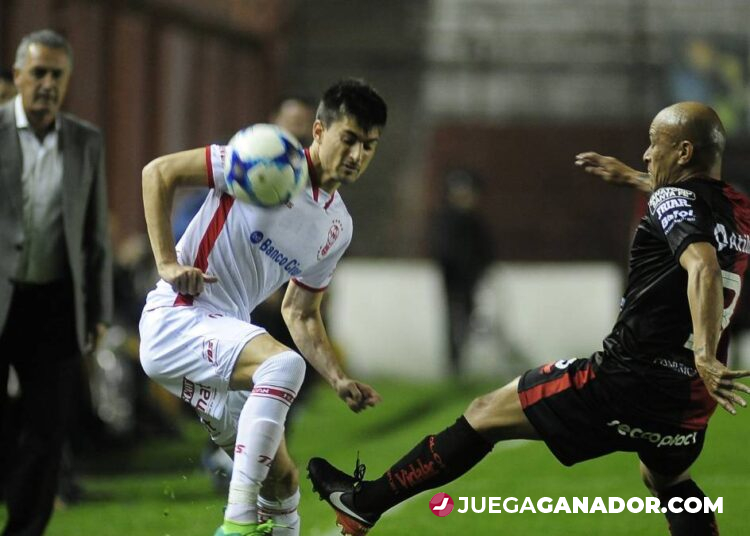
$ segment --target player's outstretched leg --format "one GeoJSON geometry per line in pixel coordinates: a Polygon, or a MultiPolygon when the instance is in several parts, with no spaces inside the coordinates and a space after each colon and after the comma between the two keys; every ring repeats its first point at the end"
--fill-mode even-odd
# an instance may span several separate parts
{"type": "Polygon", "coordinates": [[[719,536],[719,531],[715,516],[712,512],[702,512],[690,513],[681,508],[687,498],[696,498],[702,501],[706,497],[703,492],[691,478],[688,471],[679,476],[670,478],[657,475],[641,462],[641,474],[645,484],[659,499],[662,507],[667,508],[671,499],[676,498],[683,499],[678,503],[683,512],[673,512],[669,510],[665,513],[669,526],[670,536],[719,536]]]}
{"type": "Polygon", "coordinates": [[[456,479],[467,472],[490,452],[495,441],[514,438],[535,438],[536,434],[523,413],[517,394],[517,379],[501,389],[477,399],[469,407],[465,415],[459,418],[455,423],[438,434],[427,436],[378,479],[364,482],[364,466],[358,463],[354,476],[346,475],[321,458],[312,458],[308,465],[308,475],[312,482],[314,490],[335,509],[338,522],[344,530],[344,534],[359,536],[366,534],[386,510],[423,491],[441,486],[456,479]]]}
{"type": "Polygon", "coordinates": [[[438,434],[427,436],[380,478],[373,481],[362,481],[365,466],[358,464],[354,477],[343,474],[322,458],[312,458],[307,466],[314,490],[333,507],[337,514],[337,519],[346,534],[363,535],[373,526],[383,512],[395,505],[425,490],[434,488],[452,481],[465,473],[491,451],[492,445],[470,426],[463,415],[454,424],[438,434]]]}
{"type": "Polygon", "coordinates": [[[253,389],[244,406],[239,418],[234,457],[234,464],[223,525],[216,531],[215,536],[246,536],[270,533],[272,523],[258,524],[257,502],[260,488],[267,475],[283,436],[285,418],[291,404],[294,400],[304,378],[305,366],[304,359],[294,352],[286,351],[269,358],[258,366],[252,377],[253,389]]]}

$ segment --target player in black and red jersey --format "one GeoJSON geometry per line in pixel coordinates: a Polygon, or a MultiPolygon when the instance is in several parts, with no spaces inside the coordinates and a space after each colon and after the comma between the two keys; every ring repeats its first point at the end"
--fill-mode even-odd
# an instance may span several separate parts
{"type": "MultiPolygon", "coordinates": [[[[726,134],[716,112],[701,103],[687,102],[673,105],[656,114],[649,130],[650,144],[643,157],[649,173],[640,173],[613,158],[591,153],[578,154],[576,164],[610,182],[628,184],[651,193],[648,211],[640,223],[632,246],[628,284],[616,325],[604,341],[603,349],[587,359],[561,360],[527,372],[500,389],[474,400],[457,422],[440,433],[426,437],[378,479],[364,482],[362,465],[351,478],[320,458],[312,458],[307,468],[315,489],[334,509],[345,534],[364,535],[386,510],[422,491],[443,485],[466,473],[486,455],[497,441],[513,439],[542,439],[563,464],[570,465],[616,451],[637,452],[645,485],[666,505],[671,498],[705,497],[688,472],[702,448],[708,421],[717,404],[732,414],[747,404],[738,393],[750,393],[750,387],[735,380],[750,375],[750,371],[730,371],[726,366],[728,326],[738,299],[750,253],[750,200],[719,179],[726,134]]],[[[666,513],[672,536],[711,536],[719,534],[713,513],[666,513]]]]}

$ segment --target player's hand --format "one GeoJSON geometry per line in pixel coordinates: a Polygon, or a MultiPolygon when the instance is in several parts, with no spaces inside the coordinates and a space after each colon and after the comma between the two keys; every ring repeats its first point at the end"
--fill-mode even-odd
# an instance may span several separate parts
{"type": "Polygon", "coordinates": [[[205,284],[213,283],[219,281],[216,277],[207,275],[198,268],[182,265],[178,263],[169,263],[159,268],[159,274],[162,279],[171,285],[174,291],[181,294],[196,296],[200,294],[204,289],[205,284]]]}
{"type": "Polygon", "coordinates": [[[334,387],[338,395],[347,405],[351,410],[357,413],[369,407],[374,406],[382,400],[380,395],[369,385],[353,380],[347,378],[338,381],[334,387]]]}
{"type": "Polygon", "coordinates": [[[606,182],[619,185],[626,185],[635,187],[643,191],[648,192],[652,191],[652,181],[647,173],[640,172],[626,165],[614,157],[604,156],[594,152],[585,152],[577,155],[575,165],[583,168],[586,172],[601,178],[606,182]]]}
{"type": "Polygon", "coordinates": [[[725,410],[734,415],[736,412],[735,404],[746,408],[747,402],[736,393],[738,392],[750,394],[750,387],[742,383],[735,381],[740,378],[750,377],[750,370],[731,370],[716,359],[710,360],[700,360],[696,359],[696,366],[698,373],[702,379],[709,393],[725,410]]]}

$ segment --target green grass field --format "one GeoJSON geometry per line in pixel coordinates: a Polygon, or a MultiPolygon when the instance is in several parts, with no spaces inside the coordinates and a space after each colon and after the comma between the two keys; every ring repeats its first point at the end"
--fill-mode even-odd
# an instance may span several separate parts
{"type": "MultiPolygon", "coordinates": [[[[214,493],[209,478],[198,467],[197,461],[205,439],[203,431],[195,422],[185,420],[182,441],[150,441],[116,458],[111,474],[88,474],[83,481],[93,500],[56,512],[49,528],[49,536],[211,536],[222,517],[223,497],[214,493]]],[[[294,423],[289,446],[301,469],[312,455],[322,455],[346,470],[353,469],[358,450],[371,478],[378,475],[427,433],[438,431],[453,422],[473,396],[491,388],[486,385],[460,388],[451,384],[415,385],[384,380],[372,382],[384,396],[382,406],[359,415],[352,414],[325,388],[316,389],[294,423]]],[[[568,468],[561,466],[540,442],[525,442],[497,447],[474,471],[443,489],[457,501],[458,496],[496,497],[567,498],[589,496],[647,497],[647,493],[639,480],[636,455],[618,454],[568,468]]],[[[426,492],[385,515],[371,534],[396,536],[524,534],[530,536],[568,536],[598,534],[651,536],[668,534],[664,517],[656,514],[470,513],[437,518],[429,511],[428,502],[434,492],[426,492]]],[[[722,411],[714,417],[706,447],[692,473],[710,497],[724,496],[724,513],[718,516],[723,535],[746,535],[750,509],[750,465],[748,450],[750,443],[750,409],[733,418],[722,411]]],[[[332,536],[337,533],[330,510],[312,493],[309,481],[301,480],[303,536],[332,536]]],[[[5,519],[4,511],[0,513],[0,523],[5,519]]]]}

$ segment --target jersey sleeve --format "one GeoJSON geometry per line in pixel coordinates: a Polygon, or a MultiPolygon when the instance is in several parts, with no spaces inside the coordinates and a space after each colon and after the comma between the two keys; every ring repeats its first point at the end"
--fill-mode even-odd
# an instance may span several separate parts
{"type": "Polygon", "coordinates": [[[326,246],[321,247],[318,253],[321,259],[318,263],[298,276],[294,278],[294,282],[306,289],[315,292],[323,291],[327,288],[331,281],[339,261],[347,249],[352,239],[352,224],[350,219],[347,223],[348,232],[342,237],[341,244],[327,250],[326,246]]]}
{"type": "Polygon", "coordinates": [[[715,219],[708,203],[693,189],[673,187],[662,187],[654,192],[649,200],[648,207],[648,215],[652,224],[665,238],[676,259],[680,258],[685,249],[692,243],[699,242],[709,242],[716,248],[716,241],[714,235],[715,219]]]}
{"type": "Polygon", "coordinates": [[[206,147],[206,164],[208,180],[208,187],[223,193],[227,192],[226,182],[224,172],[224,163],[227,152],[226,146],[218,145],[210,145],[206,147]]]}

